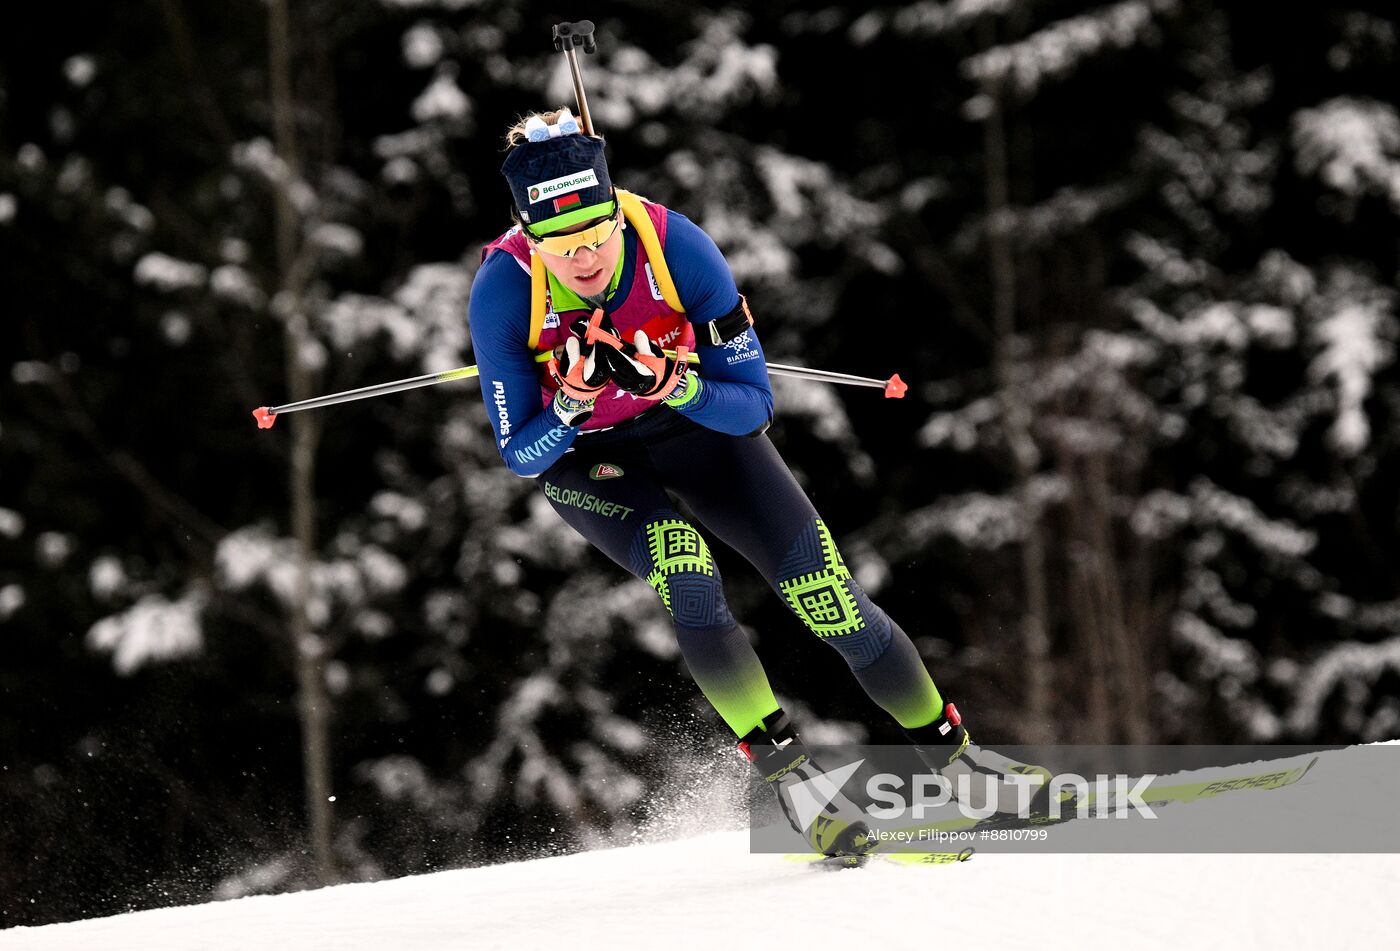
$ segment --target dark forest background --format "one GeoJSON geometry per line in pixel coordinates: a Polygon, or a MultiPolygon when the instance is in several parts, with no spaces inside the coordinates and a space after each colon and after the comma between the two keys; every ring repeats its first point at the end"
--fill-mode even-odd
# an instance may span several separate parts
{"type": "MultiPolygon", "coordinates": [[[[643,0],[567,8],[526,0],[144,0],[36,5],[0,41],[0,925],[29,924],[335,881],[370,879],[620,841],[665,816],[694,776],[744,774],[724,730],[689,683],[655,594],[571,536],[534,487],[500,464],[476,383],[457,383],[291,417],[261,433],[252,408],[471,363],[466,302],[481,247],[508,225],[501,133],[520,112],[574,104],[551,24],[591,16],[601,47],[582,67],[616,181],[696,219],[726,252],[772,360],[910,382],[906,399],[780,379],[773,437],[835,532],[860,582],[907,629],[981,742],[1361,742],[1400,734],[1400,379],[1395,370],[1400,229],[1399,19],[1392,4],[1046,0],[704,6],[643,0]]],[[[815,642],[737,556],[715,545],[736,613],[748,624],[780,695],[813,735],[897,740],[833,653],[815,642]]]]}

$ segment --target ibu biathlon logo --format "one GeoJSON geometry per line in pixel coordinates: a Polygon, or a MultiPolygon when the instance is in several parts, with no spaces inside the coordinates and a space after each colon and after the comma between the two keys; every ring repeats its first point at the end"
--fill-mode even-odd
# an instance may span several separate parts
{"type": "Polygon", "coordinates": [[[743,334],[724,343],[724,347],[731,353],[726,358],[726,364],[734,364],[757,358],[758,352],[750,348],[754,341],[750,330],[746,329],[743,334]]]}
{"type": "Polygon", "coordinates": [[[599,481],[611,479],[623,476],[624,472],[621,468],[611,464],[597,464],[591,470],[589,475],[591,479],[599,481]]]}

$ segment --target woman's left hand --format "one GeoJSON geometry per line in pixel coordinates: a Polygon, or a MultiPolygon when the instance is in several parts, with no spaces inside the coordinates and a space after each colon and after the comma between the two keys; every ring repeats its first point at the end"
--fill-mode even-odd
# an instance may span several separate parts
{"type": "Polygon", "coordinates": [[[689,368],[687,347],[678,347],[674,358],[668,356],[653,344],[643,330],[637,330],[631,343],[621,340],[614,334],[590,329],[590,335],[597,343],[597,355],[608,364],[610,378],[619,388],[644,400],[663,400],[684,389],[689,368]]]}

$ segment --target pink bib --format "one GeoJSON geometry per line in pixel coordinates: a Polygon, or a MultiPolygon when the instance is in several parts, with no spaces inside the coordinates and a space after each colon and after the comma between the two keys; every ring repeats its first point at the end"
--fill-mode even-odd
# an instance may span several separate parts
{"type": "MultiPolygon", "coordinates": [[[[609,303],[609,315],[621,337],[630,341],[636,330],[641,329],[656,344],[668,350],[684,345],[693,351],[695,344],[694,330],[684,315],[673,310],[663,299],[658,286],[651,275],[643,242],[637,239],[631,287],[618,289],[609,303]]],[[[581,427],[585,431],[607,428],[638,415],[656,405],[654,401],[640,400],[609,382],[599,394],[592,417],[581,427]]],[[[545,323],[540,335],[538,351],[547,352],[564,343],[572,334],[568,328],[575,319],[590,317],[590,311],[578,310],[555,313],[552,301],[547,299],[545,323]]],[[[512,229],[484,249],[483,259],[496,250],[508,252],[529,274],[532,253],[528,240],[518,229],[512,229]]],[[[664,250],[666,240],[666,208],[658,204],[643,202],[664,250]]],[[[540,369],[542,406],[549,406],[557,388],[542,363],[540,369]]]]}

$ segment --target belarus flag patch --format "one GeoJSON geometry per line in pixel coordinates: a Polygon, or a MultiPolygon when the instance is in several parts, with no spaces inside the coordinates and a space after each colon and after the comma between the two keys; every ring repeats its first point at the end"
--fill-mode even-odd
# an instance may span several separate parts
{"type": "Polygon", "coordinates": [[[576,205],[581,203],[581,196],[576,192],[553,199],[553,206],[556,214],[571,206],[576,205]]]}

